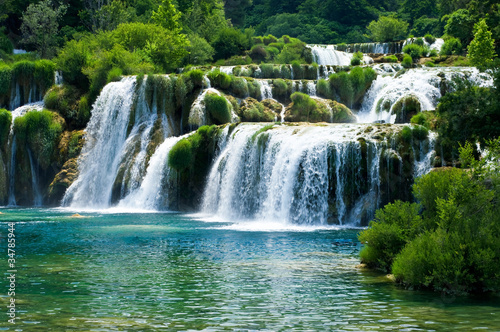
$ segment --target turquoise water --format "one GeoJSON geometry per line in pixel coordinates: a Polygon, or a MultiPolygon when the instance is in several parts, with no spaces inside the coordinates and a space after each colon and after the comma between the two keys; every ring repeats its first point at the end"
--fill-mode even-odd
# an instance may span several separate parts
{"type": "Polygon", "coordinates": [[[15,221],[17,271],[16,288],[17,320],[15,326],[7,322],[7,280],[2,278],[2,310],[0,330],[19,331],[179,331],[194,330],[217,331],[223,330],[296,331],[373,331],[414,330],[437,331],[485,329],[500,331],[500,302],[498,298],[452,298],[433,293],[408,291],[398,288],[381,274],[356,269],[360,244],[356,241],[357,229],[321,229],[285,227],[264,222],[230,223],[204,222],[193,216],[178,214],[157,214],[81,213],[85,218],[71,218],[72,212],[50,209],[1,209],[0,246],[4,255],[0,262],[0,268],[7,276],[7,222],[15,221]]]}

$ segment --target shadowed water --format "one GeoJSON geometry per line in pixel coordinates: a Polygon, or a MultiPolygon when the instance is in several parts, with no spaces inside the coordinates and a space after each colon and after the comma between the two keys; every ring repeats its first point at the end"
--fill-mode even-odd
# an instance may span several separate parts
{"type": "MultiPolygon", "coordinates": [[[[269,228],[261,232],[255,223],[221,223],[198,220],[199,216],[162,213],[144,214],[123,214],[106,212],[80,213],[86,218],[71,218],[72,211],[41,209],[2,209],[0,247],[6,248],[7,221],[16,221],[17,286],[16,297],[18,319],[15,331],[176,331],[197,330],[214,331],[233,330],[286,331],[290,330],[333,331],[413,330],[436,331],[456,330],[469,331],[475,328],[494,330],[500,326],[500,306],[498,300],[449,298],[433,293],[405,291],[392,284],[382,275],[356,269],[360,244],[356,241],[357,229],[328,228],[269,228]]],[[[15,330],[5,316],[0,321],[0,330],[15,330]]],[[[5,256],[0,262],[0,267],[6,274],[7,260],[5,256]]],[[[2,292],[2,308],[6,308],[6,292],[2,292]]],[[[6,278],[1,286],[6,290],[6,278]]]]}

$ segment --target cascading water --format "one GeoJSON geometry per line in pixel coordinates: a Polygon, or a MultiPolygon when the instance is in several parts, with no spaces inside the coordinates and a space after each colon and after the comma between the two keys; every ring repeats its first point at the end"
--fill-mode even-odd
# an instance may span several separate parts
{"type": "Polygon", "coordinates": [[[269,84],[268,80],[258,80],[258,81],[260,85],[261,96],[261,100],[268,99],[273,99],[273,95],[271,86],[269,84]]]}
{"type": "Polygon", "coordinates": [[[42,199],[42,194],[40,192],[38,178],[38,170],[33,161],[32,152],[28,148],[28,153],[30,165],[31,177],[32,181],[33,201],[33,206],[38,207],[42,206],[43,198],[42,199]]]}
{"type": "Polygon", "coordinates": [[[355,225],[359,223],[361,210],[369,214],[374,212],[380,202],[379,197],[380,186],[379,181],[381,146],[386,144],[370,137],[366,137],[362,134],[369,126],[365,125],[293,126],[276,126],[270,129],[260,125],[243,124],[238,126],[228,139],[227,143],[213,164],[205,189],[202,208],[203,213],[216,215],[217,219],[228,221],[250,219],[309,225],[324,225],[330,222],[355,225]],[[364,154],[361,140],[367,145],[364,154]]]}
{"type": "Polygon", "coordinates": [[[78,162],[79,175],[77,179],[68,189],[63,199],[63,205],[68,205],[80,208],[84,207],[99,208],[109,207],[111,200],[112,186],[115,180],[118,169],[124,153],[127,149],[127,132],[136,84],[136,77],[126,77],[120,81],[106,85],[93,106],[92,116],[86,130],[85,144],[78,162]]]}
{"type": "Polygon", "coordinates": [[[388,123],[394,123],[396,119],[396,114],[394,114],[392,108],[396,103],[399,100],[410,95],[418,99],[422,111],[435,109],[441,94],[441,85],[443,81],[447,82],[448,88],[452,87],[454,77],[465,78],[471,79],[474,83],[480,86],[490,86],[493,84],[491,79],[488,75],[480,74],[478,70],[474,68],[463,69],[451,68],[420,68],[408,70],[401,75],[379,75],[370,88],[365,97],[360,113],[358,114],[359,122],[366,123],[381,121],[388,123]]]}
{"type": "Polygon", "coordinates": [[[340,51],[336,49],[335,45],[307,45],[311,50],[316,63],[319,65],[331,65],[346,66],[350,65],[351,60],[353,56],[353,54],[348,53],[340,51]]]}

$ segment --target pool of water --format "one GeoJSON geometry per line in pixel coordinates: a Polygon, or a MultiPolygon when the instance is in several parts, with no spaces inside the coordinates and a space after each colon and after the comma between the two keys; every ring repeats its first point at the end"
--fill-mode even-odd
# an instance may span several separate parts
{"type": "Polygon", "coordinates": [[[409,291],[399,288],[381,274],[357,269],[360,244],[356,239],[359,229],[326,228],[301,228],[262,222],[221,223],[203,221],[197,216],[164,213],[142,214],[107,212],[79,212],[85,218],[71,218],[74,212],[55,209],[0,209],[0,248],[4,254],[0,261],[0,270],[5,276],[2,281],[0,326],[0,330],[19,331],[180,331],[193,330],[216,331],[226,330],[291,331],[391,331],[395,330],[444,331],[469,331],[475,329],[500,330],[500,302],[498,298],[456,298],[434,293],[409,291]],[[8,286],[7,240],[8,222],[15,222],[16,248],[16,325],[7,322],[8,286]]]}

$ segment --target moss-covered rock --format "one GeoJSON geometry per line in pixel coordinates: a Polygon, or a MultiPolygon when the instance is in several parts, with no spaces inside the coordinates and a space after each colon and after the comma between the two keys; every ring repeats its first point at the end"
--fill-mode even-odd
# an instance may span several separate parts
{"type": "Polygon", "coordinates": [[[419,99],[414,95],[408,95],[398,100],[393,106],[391,110],[392,114],[396,115],[395,123],[409,123],[412,117],[421,111],[421,105],[419,99]]]}
{"type": "MultiPolygon", "coordinates": [[[[263,103],[258,102],[256,99],[250,97],[245,99],[241,103],[238,113],[237,113],[243,122],[270,122],[274,121],[277,115],[273,110],[274,108],[265,107],[263,103]]],[[[273,107],[277,107],[269,100],[267,100],[266,105],[273,107]]],[[[279,105],[279,103],[275,102],[276,103],[279,105]]]]}
{"type": "Polygon", "coordinates": [[[346,106],[345,105],[332,100],[327,100],[324,102],[328,103],[330,109],[332,114],[331,118],[331,122],[334,123],[354,123],[357,121],[356,117],[350,109],[346,106]]]}
{"type": "Polygon", "coordinates": [[[213,123],[218,124],[222,124],[231,122],[231,107],[225,97],[217,94],[209,92],[205,94],[204,103],[206,108],[206,112],[210,117],[213,123]]]}
{"type": "Polygon", "coordinates": [[[53,180],[50,184],[48,190],[48,198],[49,204],[54,205],[59,203],[67,189],[76,179],[78,175],[77,158],[73,158],[66,161],[63,166],[60,172],[56,174],[53,180]]]}

